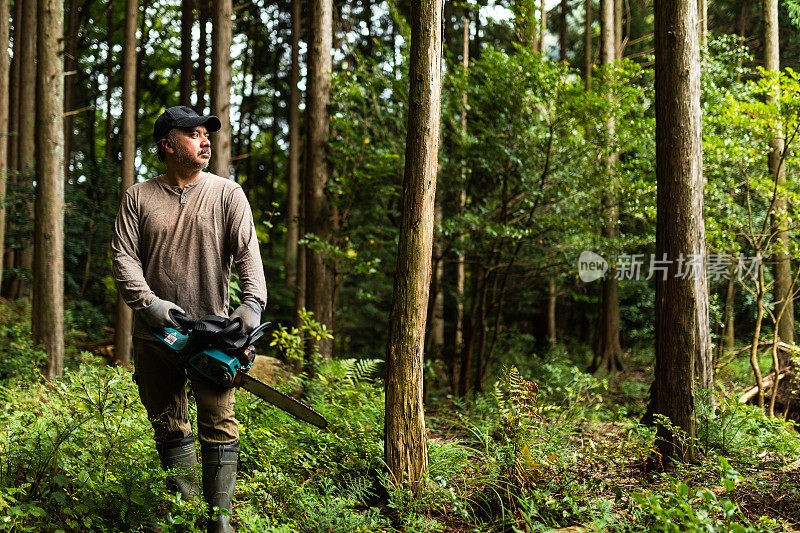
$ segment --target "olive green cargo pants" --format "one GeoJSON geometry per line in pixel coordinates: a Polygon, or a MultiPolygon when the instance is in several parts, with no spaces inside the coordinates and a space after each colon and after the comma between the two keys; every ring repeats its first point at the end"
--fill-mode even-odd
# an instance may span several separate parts
{"type": "Polygon", "coordinates": [[[156,444],[162,444],[181,440],[193,433],[188,414],[187,381],[191,383],[197,407],[198,439],[203,446],[229,444],[239,441],[238,423],[234,414],[235,389],[217,386],[200,377],[187,376],[185,369],[180,365],[174,352],[158,341],[133,338],[134,378],[138,386],[140,396],[154,430],[156,444]]]}

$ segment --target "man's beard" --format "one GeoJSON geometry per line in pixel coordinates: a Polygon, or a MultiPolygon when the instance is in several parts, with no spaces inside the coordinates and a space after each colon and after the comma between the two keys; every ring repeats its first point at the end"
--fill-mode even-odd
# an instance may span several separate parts
{"type": "Polygon", "coordinates": [[[201,170],[207,168],[211,159],[209,158],[202,161],[197,161],[196,156],[191,154],[188,150],[182,150],[180,149],[176,151],[177,162],[180,167],[192,170],[201,170]]]}

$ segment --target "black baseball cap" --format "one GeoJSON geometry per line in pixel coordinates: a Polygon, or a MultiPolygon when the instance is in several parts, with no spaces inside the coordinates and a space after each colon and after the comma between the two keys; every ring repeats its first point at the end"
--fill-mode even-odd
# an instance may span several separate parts
{"type": "Polygon", "coordinates": [[[217,116],[202,116],[188,106],[175,106],[167,109],[159,116],[155,122],[153,134],[154,141],[157,143],[166,137],[168,132],[174,128],[192,128],[200,125],[204,125],[210,133],[217,131],[221,128],[221,123],[217,116]]]}

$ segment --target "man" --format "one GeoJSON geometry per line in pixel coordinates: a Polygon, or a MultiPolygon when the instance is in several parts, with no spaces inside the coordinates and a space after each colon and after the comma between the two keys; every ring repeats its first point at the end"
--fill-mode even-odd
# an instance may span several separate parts
{"type": "MultiPolygon", "coordinates": [[[[228,316],[230,269],[234,261],[242,290],[242,303],[230,316],[240,317],[246,334],[258,326],[267,299],[266,284],[251,209],[242,188],[233,181],[203,171],[208,165],[211,155],[209,133],[221,129],[218,117],[199,115],[187,106],[167,108],[156,121],[153,134],[159,159],[167,165],[165,174],[129,188],[124,197],[116,221],[112,246],[114,275],[121,295],[134,312],[133,351],[136,380],[141,398],[154,429],[156,446],[163,468],[182,471],[169,477],[170,486],[189,499],[197,499],[199,491],[193,467],[197,464],[194,438],[189,420],[186,388],[187,376],[172,352],[150,334],[150,328],[177,327],[168,313],[172,310],[184,312],[193,319],[208,315],[228,316]]],[[[227,510],[209,522],[208,532],[232,532],[229,518],[238,462],[238,425],[234,415],[234,389],[217,387],[197,376],[189,375],[197,405],[198,437],[201,445],[203,494],[209,507],[227,510]]]]}

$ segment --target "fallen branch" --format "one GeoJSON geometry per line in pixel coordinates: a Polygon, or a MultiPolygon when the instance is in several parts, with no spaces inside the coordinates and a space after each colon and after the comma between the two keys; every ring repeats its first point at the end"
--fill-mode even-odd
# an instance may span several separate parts
{"type": "MultiPolygon", "coordinates": [[[[758,394],[759,388],[757,385],[753,385],[746,390],[739,399],[739,403],[743,404],[748,402],[758,394]]],[[[773,384],[775,372],[762,379],[761,388],[765,390],[773,384]]],[[[779,381],[785,377],[789,372],[784,371],[779,374],[778,381],[779,381]]]]}

